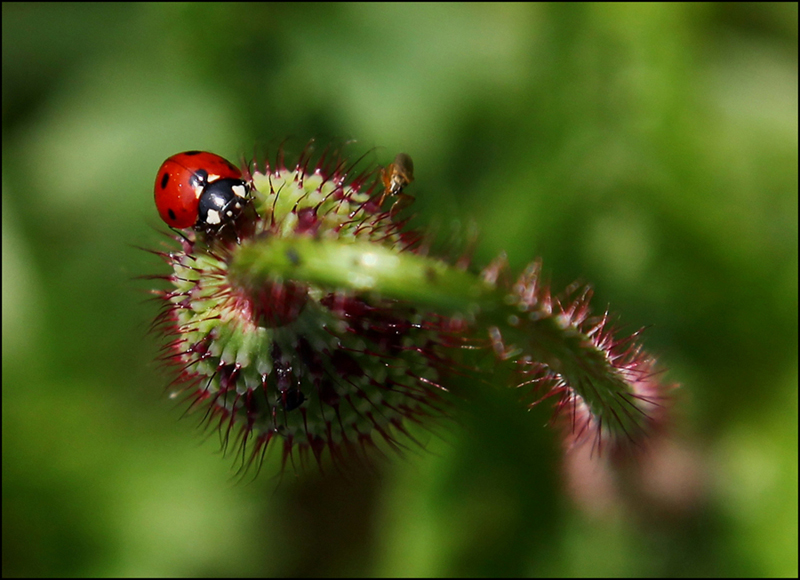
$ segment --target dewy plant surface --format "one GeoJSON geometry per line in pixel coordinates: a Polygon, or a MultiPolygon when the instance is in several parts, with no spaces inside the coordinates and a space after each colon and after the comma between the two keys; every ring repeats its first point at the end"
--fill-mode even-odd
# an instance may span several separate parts
{"type": "MultiPolygon", "coordinates": [[[[398,157],[406,171],[399,180],[391,167],[352,175],[351,162],[327,151],[312,165],[309,147],[294,166],[286,166],[280,154],[276,163],[253,164],[242,171],[241,181],[247,190],[247,206],[230,214],[220,227],[211,227],[207,221],[178,233],[177,248],[160,253],[173,271],[165,276],[170,288],[156,292],[164,303],[156,325],[168,337],[162,359],[175,369],[175,396],[184,395],[222,433],[225,444],[235,441],[245,463],[260,462],[269,448],[280,446],[284,462],[313,455],[320,465],[368,453],[378,440],[396,448],[412,437],[405,428],[409,422],[428,424],[450,415],[452,399],[463,396],[458,384],[466,375],[479,376],[486,388],[518,388],[523,404],[531,406],[552,396],[568,442],[591,440],[598,448],[636,445],[665,421],[665,386],[659,382],[654,360],[630,337],[617,337],[608,314],[589,316],[590,289],[555,298],[542,280],[538,260],[513,281],[501,257],[478,273],[467,265],[468,260],[435,256],[400,216],[411,198],[403,190],[413,178],[410,157],[398,157]],[[483,350],[495,362],[477,368],[465,354],[483,350]],[[496,376],[512,377],[510,384],[492,384],[493,369],[511,370],[496,376]]],[[[218,205],[224,215],[228,207],[224,195],[218,205]]],[[[196,190],[202,205],[202,182],[196,190]]],[[[239,185],[235,169],[230,182],[239,185]]]]}

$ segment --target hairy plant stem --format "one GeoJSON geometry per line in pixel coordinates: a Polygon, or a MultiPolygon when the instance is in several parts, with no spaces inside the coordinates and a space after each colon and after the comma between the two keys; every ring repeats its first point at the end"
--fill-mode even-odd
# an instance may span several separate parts
{"type": "Polygon", "coordinates": [[[466,316],[473,316],[480,311],[490,310],[499,304],[503,294],[476,275],[455,268],[432,258],[408,252],[401,252],[370,242],[347,242],[298,237],[293,239],[270,237],[246,242],[236,250],[229,266],[229,280],[233,283],[252,288],[277,279],[301,282],[331,290],[341,290],[364,294],[376,294],[383,298],[408,301],[421,308],[432,308],[443,314],[459,313],[466,316]]]}
{"type": "Polygon", "coordinates": [[[248,288],[257,288],[270,281],[281,280],[303,283],[333,291],[338,290],[409,302],[421,310],[429,309],[441,315],[459,315],[468,321],[479,337],[491,339],[498,358],[515,364],[528,360],[543,363],[581,396],[593,413],[600,418],[606,413],[614,413],[614,420],[607,423],[615,424],[630,436],[641,420],[635,406],[626,403],[632,387],[587,334],[569,323],[568,317],[535,309],[522,309],[509,291],[487,282],[479,275],[455,268],[433,258],[408,252],[401,252],[369,242],[344,243],[340,240],[329,240],[306,237],[291,238],[263,237],[245,243],[234,251],[228,272],[230,282],[248,288]]]}

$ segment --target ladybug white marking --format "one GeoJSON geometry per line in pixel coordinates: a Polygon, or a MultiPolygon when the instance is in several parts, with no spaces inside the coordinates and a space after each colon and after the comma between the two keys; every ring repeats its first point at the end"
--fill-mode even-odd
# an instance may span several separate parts
{"type": "Polygon", "coordinates": [[[221,223],[221,217],[218,211],[214,210],[209,210],[207,214],[206,220],[208,224],[213,225],[217,225],[221,223]]]}

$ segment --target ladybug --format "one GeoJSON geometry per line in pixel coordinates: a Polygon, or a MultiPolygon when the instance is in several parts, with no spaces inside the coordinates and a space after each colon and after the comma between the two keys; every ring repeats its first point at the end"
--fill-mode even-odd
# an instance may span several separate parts
{"type": "Polygon", "coordinates": [[[155,201],[158,212],[167,225],[179,229],[193,227],[199,230],[213,231],[234,220],[238,217],[248,200],[249,186],[242,178],[242,173],[236,166],[216,154],[200,151],[188,151],[171,156],[160,166],[155,183],[155,201]]]}

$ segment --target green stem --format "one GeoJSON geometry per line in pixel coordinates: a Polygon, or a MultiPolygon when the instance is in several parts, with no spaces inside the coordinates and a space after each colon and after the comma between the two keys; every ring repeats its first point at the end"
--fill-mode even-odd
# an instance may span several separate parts
{"type": "Polygon", "coordinates": [[[276,278],[300,282],[331,289],[344,289],[360,293],[375,293],[384,298],[410,301],[419,306],[437,309],[445,313],[458,313],[473,315],[480,311],[493,309],[503,295],[475,274],[460,270],[432,258],[407,252],[399,252],[372,242],[343,243],[339,240],[321,240],[310,238],[265,238],[249,241],[236,250],[229,266],[229,277],[231,282],[250,287],[256,287],[276,278]]]}
{"type": "Polygon", "coordinates": [[[432,258],[407,252],[399,252],[372,242],[344,243],[340,240],[322,240],[310,238],[263,238],[244,243],[236,250],[229,266],[229,278],[232,283],[253,288],[278,279],[303,283],[332,290],[347,290],[357,293],[374,293],[382,298],[408,301],[420,308],[430,308],[441,314],[459,314],[472,321],[477,332],[494,340],[500,358],[513,362],[523,355],[544,363],[581,395],[596,416],[605,417],[605,424],[614,431],[635,432],[642,418],[625,401],[632,388],[601,352],[581,330],[555,316],[535,311],[522,313],[507,292],[486,282],[478,275],[460,270],[432,258]]]}

